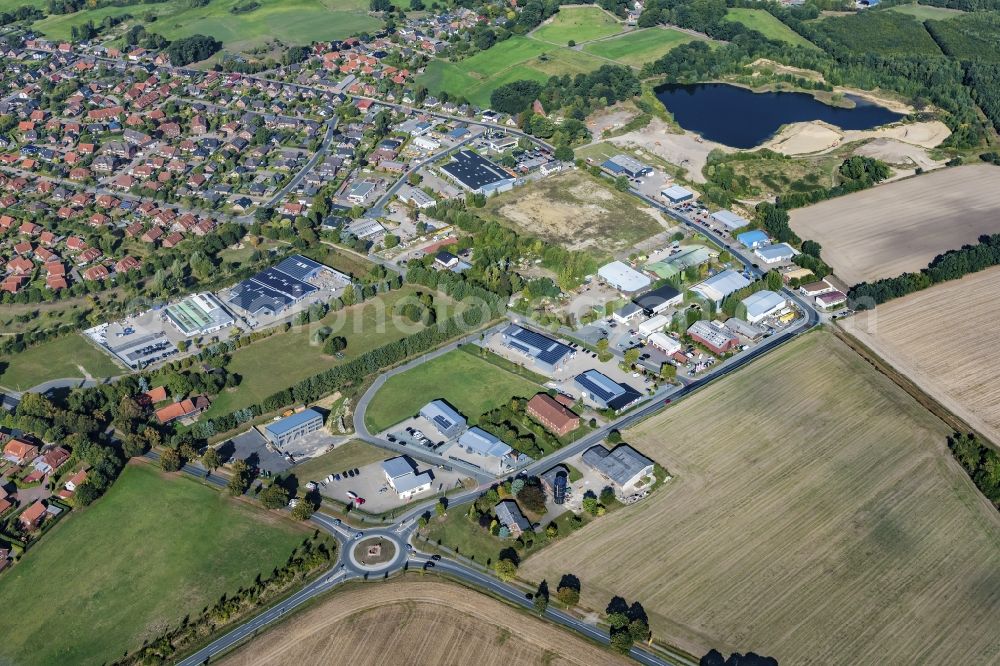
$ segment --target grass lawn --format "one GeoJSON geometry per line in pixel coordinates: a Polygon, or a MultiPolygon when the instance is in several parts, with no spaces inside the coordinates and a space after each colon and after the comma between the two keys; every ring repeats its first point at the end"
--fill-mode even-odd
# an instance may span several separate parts
{"type": "Polygon", "coordinates": [[[0,598],[4,598],[4,611],[0,616],[0,662],[27,664],[98,664],[114,660],[189,614],[195,614],[225,592],[232,592],[283,562],[306,533],[291,523],[183,477],[168,477],[152,466],[135,464],[128,466],[104,498],[55,527],[18,565],[0,577],[0,598]]]}
{"type": "Polygon", "coordinates": [[[421,407],[433,399],[442,398],[451,404],[471,422],[486,412],[502,404],[513,396],[529,397],[542,389],[539,385],[526,379],[512,374],[488,362],[460,350],[454,350],[388,379],[369,404],[366,414],[367,426],[374,432],[380,432],[418,412],[421,407]]]}
{"type": "Polygon", "coordinates": [[[605,63],[600,59],[590,54],[527,37],[516,36],[506,40],[487,50],[455,63],[438,60],[431,61],[417,80],[435,94],[445,91],[450,94],[464,97],[474,104],[485,107],[490,105],[490,93],[497,87],[516,80],[533,80],[544,84],[552,75],[573,74],[593,71],[605,63]]]}
{"type": "Polygon", "coordinates": [[[697,41],[701,38],[671,28],[650,28],[632,32],[615,38],[587,44],[583,48],[586,52],[630,66],[637,67],[657,59],[679,45],[693,41],[697,41]]]}
{"type": "MultiPolygon", "coordinates": [[[[317,324],[305,326],[295,326],[287,332],[279,332],[232,353],[228,370],[242,376],[240,387],[220,393],[206,413],[208,418],[258,403],[271,394],[338,364],[346,362],[363,353],[418,332],[421,325],[391,317],[396,304],[402,299],[427,289],[408,285],[376,299],[330,314],[317,324]],[[321,326],[330,326],[336,334],[348,339],[343,359],[337,359],[323,353],[322,345],[312,343],[312,333],[321,326]]],[[[453,315],[448,298],[438,295],[435,300],[439,302],[438,314],[453,315]]]]}
{"type": "Polygon", "coordinates": [[[391,453],[360,440],[352,440],[327,453],[305,461],[292,467],[289,473],[295,476],[301,485],[311,481],[318,481],[330,474],[335,474],[351,468],[360,467],[392,457],[391,453]]]}
{"type": "Polygon", "coordinates": [[[621,24],[607,12],[595,6],[585,6],[581,7],[567,7],[562,9],[549,20],[532,33],[533,38],[562,46],[567,44],[569,40],[574,40],[577,44],[613,35],[621,31],[621,24]]]}
{"type": "Polygon", "coordinates": [[[107,7],[64,15],[55,15],[35,23],[34,27],[51,39],[69,39],[72,26],[92,21],[97,25],[106,17],[127,14],[137,16],[148,11],[155,13],[158,19],[147,28],[172,40],[198,33],[211,36],[224,42],[226,49],[237,50],[255,47],[277,38],[287,44],[307,44],[313,41],[345,38],[359,32],[377,30],[382,23],[367,14],[367,4],[356,0],[258,0],[260,7],[248,13],[234,14],[230,11],[235,5],[243,4],[245,0],[213,0],[205,6],[193,7],[185,0],[169,0],[161,3],[144,5],[139,13],[134,6],[107,7]]]}
{"type": "Polygon", "coordinates": [[[12,356],[0,357],[0,385],[17,390],[25,390],[45,381],[67,377],[83,377],[81,366],[94,378],[103,378],[126,373],[110,357],[81,335],[73,333],[29,348],[12,356]]]}
{"type": "Polygon", "coordinates": [[[778,40],[797,46],[801,46],[819,50],[816,46],[783,23],[773,15],[762,9],[732,8],[727,11],[725,20],[741,23],[748,28],[759,32],[769,39],[778,40]]]}
{"type": "Polygon", "coordinates": [[[927,20],[944,20],[954,18],[966,14],[963,11],[944,7],[938,7],[929,5],[913,4],[911,5],[898,5],[890,8],[888,11],[896,12],[911,15],[922,21],[927,20]]]}

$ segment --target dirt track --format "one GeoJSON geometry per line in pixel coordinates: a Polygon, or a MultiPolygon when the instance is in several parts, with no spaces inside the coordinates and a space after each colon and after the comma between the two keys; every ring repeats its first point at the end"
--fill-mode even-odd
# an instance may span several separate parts
{"type": "Polygon", "coordinates": [[[302,664],[350,664],[354,666],[394,664],[437,666],[442,665],[508,666],[526,664],[595,665],[624,665],[633,663],[556,626],[459,585],[415,577],[387,583],[370,584],[336,593],[312,609],[291,618],[224,659],[226,666],[298,666],[302,664]]]}

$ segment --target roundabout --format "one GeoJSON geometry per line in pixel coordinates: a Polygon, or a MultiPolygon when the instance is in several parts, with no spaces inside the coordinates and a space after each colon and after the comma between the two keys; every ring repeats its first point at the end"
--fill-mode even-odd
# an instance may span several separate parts
{"type": "Polygon", "coordinates": [[[344,549],[348,567],[358,573],[367,574],[388,572],[401,568],[407,557],[408,547],[394,535],[384,531],[370,531],[365,533],[363,537],[350,543],[345,544],[344,549]]]}

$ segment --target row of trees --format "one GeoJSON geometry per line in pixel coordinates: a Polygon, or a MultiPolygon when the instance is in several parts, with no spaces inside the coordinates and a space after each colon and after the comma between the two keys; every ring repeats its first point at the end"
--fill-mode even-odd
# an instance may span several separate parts
{"type": "Polygon", "coordinates": [[[996,507],[1000,510],[1000,454],[996,450],[981,443],[974,434],[956,433],[948,441],[949,448],[954,456],[966,471],[977,487],[996,507]]]}
{"type": "Polygon", "coordinates": [[[217,602],[194,617],[185,616],[178,625],[167,629],[154,638],[146,640],[140,649],[114,662],[115,666],[130,666],[134,664],[157,664],[170,662],[179,652],[204,641],[221,627],[231,624],[265,606],[289,589],[307,579],[316,572],[328,566],[333,560],[335,552],[326,539],[321,539],[318,531],[293,550],[284,565],[275,568],[268,577],[257,576],[250,584],[240,588],[233,594],[223,594],[217,602]]]}
{"type": "Polygon", "coordinates": [[[968,274],[980,271],[993,266],[1000,265],[1000,234],[981,236],[978,244],[964,246],[937,256],[927,267],[916,273],[908,272],[896,277],[860,283],[852,287],[848,295],[854,309],[867,309],[896,298],[925,289],[936,284],[960,278],[968,274]]]}

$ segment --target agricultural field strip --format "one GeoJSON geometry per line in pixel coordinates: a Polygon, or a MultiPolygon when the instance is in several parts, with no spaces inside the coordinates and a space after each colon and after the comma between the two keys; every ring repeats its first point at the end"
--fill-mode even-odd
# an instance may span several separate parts
{"type": "Polygon", "coordinates": [[[1000,441],[1000,384],[994,380],[1000,373],[1000,329],[995,324],[1000,318],[1000,302],[996,299],[1000,285],[999,266],[879,305],[874,311],[860,313],[838,324],[975,429],[996,444],[1000,441]],[[943,337],[948,342],[942,347],[943,337]]]}
{"type": "Polygon", "coordinates": [[[997,639],[992,629],[1000,618],[1000,517],[985,501],[945,448],[946,427],[829,333],[814,332],[625,433],[625,439],[667,468],[676,478],[646,501],[622,510],[613,521],[594,523],[525,560],[519,575],[530,580],[553,579],[570,572],[582,579],[584,603],[598,609],[614,594],[642,600],[659,637],[699,655],[710,647],[758,651],[786,663],[986,663],[997,655],[997,639]]]}
{"type": "Polygon", "coordinates": [[[833,267],[836,275],[849,284],[896,276],[924,268],[938,254],[976,241],[981,234],[1000,232],[995,213],[1000,207],[1000,168],[985,164],[976,164],[940,170],[914,178],[894,182],[792,211],[790,225],[800,237],[820,242],[824,260],[833,267]]]}
{"type": "Polygon", "coordinates": [[[511,663],[600,664],[616,665],[633,662],[608,652],[565,630],[515,609],[480,593],[451,583],[404,580],[339,591],[297,618],[295,622],[281,624],[221,661],[225,666],[318,663],[383,664],[385,654],[406,654],[409,664],[464,663],[504,666],[511,663]]]}

